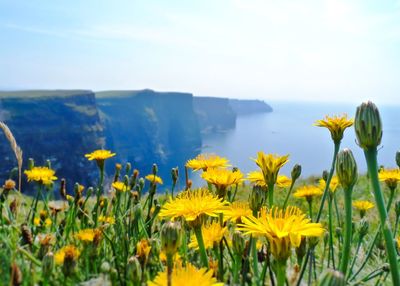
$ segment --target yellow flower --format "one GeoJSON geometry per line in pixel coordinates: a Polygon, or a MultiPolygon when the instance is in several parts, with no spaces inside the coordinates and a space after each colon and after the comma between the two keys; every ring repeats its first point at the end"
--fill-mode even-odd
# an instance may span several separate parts
{"type": "Polygon", "coordinates": [[[50,218],[46,218],[44,222],[44,224],[46,227],[50,227],[52,224],[52,220],[50,218]]]}
{"type": "Polygon", "coordinates": [[[82,229],[84,230],[80,230],[77,234],[75,234],[76,239],[77,239],[83,242],[93,242],[93,241],[95,237],[96,233],[94,229],[82,229]]]}
{"type": "Polygon", "coordinates": [[[85,154],[85,157],[89,160],[103,161],[116,155],[116,153],[110,153],[112,152],[108,150],[104,150],[100,149],[101,150],[95,150],[94,152],[87,154],[85,154]]]}
{"type": "Polygon", "coordinates": [[[67,257],[71,259],[72,260],[76,260],[79,258],[80,254],[80,252],[75,246],[71,245],[67,245],[59,250],[55,253],[54,257],[56,264],[63,264],[65,258],[67,257]]]}
{"type": "Polygon", "coordinates": [[[319,187],[312,185],[307,185],[305,186],[299,187],[295,193],[292,195],[297,198],[305,198],[308,200],[312,199],[312,197],[316,196],[320,196],[324,193],[323,192],[319,187]]]}
{"type": "Polygon", "coordinates": [[[291,255],[291,246],[298,247],[300,244],[302,237],[319,237],[325,232],[320,223],[312,223],[300,209],[296,207],[289,206],[285,210],[274,208],[268,210],[264,208],[261,210],[257,218],[253,216],[243,218],[243,223],[238,225],[238,229],[243,231],[249,235],[261,236],[266,237],[270,244],[272,253],[277,260],[285,260],[291,255]]]}
{"type": "Polygon", "coordinates": [[[127,187],[124,182],[117,181],[112,183],[112,187],[118,192],[126,192],[128,188],[127,187]]]}
{"type": "MultiPolygon", "coordinates": [[[[197,269],[192,265],[188,263],[185,267],[178,265],[173,269],[171,278],[173,286],[184,286],[188,285],[205,286],[223,286],[225,283],[219,283],[213,276],[213,271],[209,270],[208,272],[206,268],[197,269]]],[[[159,272],[153,281],[148,283],[149,286],[163,286],[167,285],[167,269],[165,268],[163,272],[159,272]]]]}
{"type": "Polygon", "coordinates": [[[262,186],[260,187],[266,186],[266,185],[263,173],[260,171],[252,171],[247,174],[247,180],[251,183],[256,186],[262,186]]]}
{"type": "Polygon", "coordinates": [[[324,127],[328,128],[331,134],[331,137],[335,143],[340,142],[343,137],[344,130],[349,127],[353,125],[354,121],[353,119],[348,119],[347,115],[343,114],[342,116],[325,116],[325,118],[321,120],[317,120],[314,125],[320,127],[324,127]]]}
{"type": "MultiPolygon", "coordinates": [[[[208,249],[213,247],[214,243],[219,243],[222,239],[227,230],[227,227],[221,227],[220,223],[218,222],[214,222],[208,225],[202,226],[202,234],[205,248],[208,249]]],[[[191,235],[191,241],[188,246],[189,246],[189,248],[199,249],[198,243],[195,235],[191,235]]]]}
{"type": "Polygon", "coordinates": [[[55,175],[55,171],[47,167],[34,167],[30,170],[25,170],[24,174],[25,173],[29,182],[31,181],[35,181],[40,183],[44,185],[48,185],[52,183],[55,180],[57,180],[57,177],[55,175]]]}
{"type": "Polygon", "coordinates": [[[277,180],[279,170],[288,162],[288,159],[289,155],[282,156],[271,154],[266,154],[263,152],[258,152],[257,155],[257,159],[253,159],[259,167],[261,170],[266,184],[275,184],[277,180]]]}
{"type": "Polygon", "coordinates": [[[400,180],[400,170],[398,169],[386,169],[382,170],[378,173],[379,180],[385,182],[388,187],[389,188],[393,190],[397,187],[397,185],[400,180]]]}
{"type": "MultiPolygon", "coordinates": [[[[164,250],[163,249],[160,253],[159,258],[161,262],[165,263],[167,262],[167,258],[166,254],[164,250]]],[[[181,261],[181,257],[177,251],[175,254],[174,252],[173,261],[175,262],[179,262],[181,261]]]]}
{"type": "Polygon", "coordinates": [[[147,260],[148,257],[151,249],[151,247],[148,240],[144,239],[142,239],[137,243],[136,250],[136,254],[140,259],[147,260]]]}
{"type": "Polygon", "coordinates": [[[36,226],[40,226],[41,225],[41,221],[39,217],[35,217],[34,220],[34,225],[36,226]]]}
{"type": "MultiPolygon", "coordinates": [[[[333,176],[330,183],[329,190],[333,193],[335,192],[339,184],[339,181],[337,176],[333,176]]],[[[321,190],[325,190],[326,184],[325,180],[324,179],[320,179],[319,182],[319,186],[321,190]]]]}
{"type": "Polygon", "coordinates": [[[230,220],[234,222],[241,221],[241,218],[244,217],[252,215],[252,212],[249,206],[248,202],[233,202],[233,203],[226,207],[224,211],[223,212],[224,217],[223,217],[225,221],[230,220]]]}
{"type": "Polygon", "coordinates": [[[366,211],[373,208],[374,206],[374,204],[368,201],[365,201],[357,200],[353,202],[353,207],[360,211],[366,211]]]}
{"type": "Polygon", "coordinates": [[[157,184],[163,185],[161,184],[163,184],[163,180],[159,177],[155,175],[151,174],[150,174],[146,176],[145,175],[145,179],[146,179],[152,183],[157,184]]]}
{"type": "Polygon", "coordinates": [[[3,188],[6,190],[11,190],[15,189],[16,184],[14,180],[11,179],[7,179],[4,184],[3,188]]]}
{"type": "Polygon", "coordinates": [[[243,179],[243,175],[239,170],[235,171],[225,169],[221,169],[209,168],[207,170],[202,173],[201,177],[209,183],[213,184],[218,189],[225,189],[230,186],[232,185],[239,184],[243,179]]]}
{"type": "Polygon", "coordinates": [[[282,188],[286,188],[291,186],[292,180],[284,175],[278,175],[276,183],[277,186],[282,188]]]}
{"type": "Polygon", "coordinates": [[[101,215],[100,215],[98,219],[98,221],[103,223],[110,224],[115,224],[115,218],[113,217],[109,217],[101,215]]]}
{"type": "Polygon", "coordinates": [[[209,168],[225,168],[229,166],[229,162],[228,159],[212,154],[200,154],[195,158],[187,161],[186,166],[188,168],[190,168],[194,170],[194,171],[201,170],[205,171],[209,168]]]}
{"type": "Polygon", "coordinates": [[[170,198],[168,202],[164,204],[159,214],[160,217],[169,217],[173,219],[180,217],[184,217],[186,221],[193,221],[197,220],[200,216],[209,215],[207,216],[217,217],[219,213],[223,212],[225,204],[222,199],[215,196],[206,189],[198,189],[196,190],[191,190],[185,191],[177,195],[174,199],[170,198]]]}

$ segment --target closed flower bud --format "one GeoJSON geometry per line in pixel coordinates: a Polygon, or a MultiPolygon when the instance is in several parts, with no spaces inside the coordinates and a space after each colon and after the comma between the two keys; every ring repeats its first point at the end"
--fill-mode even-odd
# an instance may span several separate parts
{"type": "Polygon", "coordinates": [[[28,165],[27,169],[29,170],[33,169],[35,165],[34,160],[33,158],[29,158],[28,161],[28,165]]]}
{"type": "Polygon", "coordinates": [[[125,174],[129,174],[129,173],[131,169],[131,163],[127,162],[125,166],[125,174]]]}
{"type": "Polygon", "coordinates": [[[295,250],[297,257],[297,261],[299,265],[301,265],[304,257],[306,255],[307,251],[307,243],[306,238],[303,237],[299,246],[300,247],[296,247],[295,250]]]}
{"type": "Polygon", "coordinates": [[[145,183],[145,182],[144,178],[140,178],[139,181],[139,186],[140,190],[143,190],[145,183]]]}
{"type": "Polygon", "coordinates": [[[89,197],[91,196],[94,190],[93,187],[89,187],[86,192],[86,196],[89,197]]]}
{"type": "Polygon", "coordinates": [[[66,182],[65,178],[62,178],[60,182],[60,194],[61,198],[65,199],[67,194],[66,191],[66,182]]]}
{"type": "Polygon", "coordinates": [[[400,151],[397,151],[396,153],[395,160],[398,167],[400,168],[400,151]]]}
{"type": "Polygon", "coordinates": [[[54,256],[53,252],[49,252],[45,254],[42,261],[42,271],[44,276],[50,276],[52,273],[54,266],[54,256]]]}
{"type": "Polygon", "coordinates": [[[364,149],[375,148],[380,145],[382,137],[382,124],[381,119],[378,108],[371,102],[370,101],[361,104],[357,109],[354,123],[355,131],[359,146],[364,149]]]}
{"type": "Polygon", "coordinates": [[[168,255],[173,255],[176,253],[180,243],[181,227],[179,223],[175,222],[167,222],[162,226],[161,231],[161,246],[163,251],[168,255]]]}
{"type": "Polygon", "coordinates": [[[142,271],[140,263],[137,257],[133,256],[128,259],[127,270],[127,275],[128,281],[132,281],[133,283],[133,285],[139,285],[142,275],[142,271]]]}
{"type": "Polygon", "coordinates": [[[244,255],[245,245],[245,239],[243,234],[239,231],[235,231],[232,236],[232,248],[235,254],[241,257],[244,255]]]}
{"type": "Polygon", "coordinates": [[[51,167],[51,161],[50,160],[46,160],[46,162],[45,166],[49,168],[49,169],[53,169],[51,167]]]}
{"type": "Polygon", "coordinates": [[[23,240],[24,244],[32,245],[33,243],[33,239],[32,234],[30,230],[26,224],[22,224],[21,227],[21,233],[23,240]]]}
{"type": "Polygon", "coordinates": [[[249,199],[249,203],[250,209],[254,212],[252,213],[257,213],[263,205],[265,196],[265,191],[262,187],[258,186],[253,186],[252,192],[249,199]]]}
{"type": "Polygon", "coordinates": [[[157,175],[158,172],[158,168],[157,164],[153,164],[152,169],[152,173],[153,175],[157,175]]]}
{"type": "Polygon", "coordinates": [[[338,238],[341,238],[342,236],[342,228],[340,227],[336,227],[335,232],[335,233],[338,238]]]}
{"type": "Polygon", "coordinates": [[[337,158],[336,167],[336,171],[339,181],[344,189],[347,190],[355,185],[358,176],[357,169],[357,165],[351,150],[346,148],[338,153],[337,158]]]}
{"type": "Polygon", "coordinates": [[[360,222],[359,228],[358,231],[360,238],[362,238],[368,233],[369,227],[369,222],[367,220],[363,219],[360,222]]]}
{"type": "Polygon", "coordinates": [[[346,285],[345,278],[341,272],[329,269],[322,275],[322,277],[319,283],[317,284],[320,286],[342,286],[346,285]]]}
{"type": "Polygon", "coordinates": [[[301,165],[297,164],[296,163],[292,169],[291,174],[291,178],[293,183],[300,177],[302,170],[302,169],[301,165]]]}
{"type": "Polygon", "coordinates": [[[322,179],[326,182],[328,178],[329,174],[327,170],[324,170],[322,174],[322,179]]]}
{"type": "Polygon", "coordinates": [[[178,179],[179,174],[178,167],[174,167],[176,168],[172,168],[171,173],[172,181],[174,185],[175,185],[178,179]]]}
{"type": "Polygon", "coordinates": [[[10,273],[11,271],[10,283],[11,281],[10,285],[17,286],[22,284],[23,280],[23,279],[22,273],[18,265],[14,262],[13,262],[11,266],[10,273]]]}
{"type": "Polygon", "coordinates": [[[139,203],[135,205],[133,209],[134,217],[136,220],[142,217],[143,213],[142,207],[140,203],[139,203]]]}
{"type": "Polygon", "coordinates": [[[111,268],[110,264],[108,263],[110,262],[105,261],[101,264],[100,269],[101,272],[106,274],[110,272],[111,268]]]}

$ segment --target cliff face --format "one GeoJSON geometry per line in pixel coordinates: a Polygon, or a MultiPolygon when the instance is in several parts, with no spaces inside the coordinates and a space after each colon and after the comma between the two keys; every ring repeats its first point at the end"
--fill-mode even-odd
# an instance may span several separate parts
{"type": "Polygon", "coordinates": [[[271,112],[273,111],[272,107],[263,101],[261,100],[255,100],[229,99],[229,104],[233,110],[237,115],[242,115],[258,113],[264,113],[271,112]]]}
{"type": "MultiPolygon", "coordinates": [[[[29,157],[33,158],[37,165],[43,165],[48,158],[52,161],[52,168],[56,170],[56,175],[60,178],[66,178],[70,187],[75,181],[88,186],[97,176],[96,165],[88,161],[83,155],[93,150],[100,148],[104,143],[103,131],[96,106],[94,93],[90,91],[43,91],[37,90],[35,91],[7,92],[0,92],[0,119],[9,126],[22,150],[24,159],[24,169],[29,157]]],[[[7,178],[11,168],[17,165],[10,147],[2,132],[0,132],[0,155],[3,159],[0,168],[1,179],[7,178]]]]}
{"type": "Polygon", "coordinates": [[[117,153],[116,161],[124,163],[128,162],[141,171],[141,175],[145,175],[151,172],[152,163],[157,163],[162,177],[168,182],[170,181],[170,168],[179,166],[183,176],[183,166],[186,161],[199,153],[201,146],[201,140],[198,121],[193,109],[193,95],[186,93],[167,92],[163,93],[150,90],[141,91],[109,91],[96,93],[98,107],[101,113],[102,122],[106,128],[106,146],[117,153]]]}
{"type": "Polygon", "coordinates": [[[235,128],[236,122],[236,114],[230,105],[229,99],[225,98],[205,97],[194,97],[193,103],[194,105],[194,110],[198,118],[201,131],[204,134],[216,132],[222,132],[231,129],[235,128]]]}

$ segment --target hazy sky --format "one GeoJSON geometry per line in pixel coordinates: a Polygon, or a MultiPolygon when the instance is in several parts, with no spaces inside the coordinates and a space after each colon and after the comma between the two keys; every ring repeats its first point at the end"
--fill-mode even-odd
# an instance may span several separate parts
{"type": "Polygon", "coordinates": [[[97,0],[67,1],[42,0],[38,1],[0,1],[0,88],[80,88],[97,90],[110,89],[138,89],[147,88],[191,92],[195,95],[293,100],[358,101],[368,99],[388,103],[400,98],[400,1],[372,0],[309,1],[261,0],[137,1],[101,1],[97,0]]]}

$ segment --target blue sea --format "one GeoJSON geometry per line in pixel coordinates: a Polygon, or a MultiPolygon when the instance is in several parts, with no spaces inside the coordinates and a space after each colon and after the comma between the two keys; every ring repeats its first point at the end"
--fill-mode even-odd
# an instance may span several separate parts
{"type": "MultiPolygon", "coordinates": [[[[347,113],[349,117],[354,118],[357,105],[343,104],[313,103],[295,102],[291,103],[283,102],[270,102],[274,110],[272,113],[256,114],[237,117],[236,128],[223,133],[208,135],[203,138],[202,153],[214,153],[228,158],[233,166],[237,166],[245,173],[257,169],[256,164],[250,159],[256,157],[257,151],[263,151],[267,153],[275,153],[280,155],[289,154],[289,163],[283,167],[281,173],[290,176],[291,169],[296,163],[302,165],[302,177],[313,175],[320,176],[324,170],[329,170],[333,153],[333,144],[328,129],[314,126],[313,125],[316,120],[321,119],[326,115],[331,115],[347,113]]],[[[388,167],[396,167],[395,158],[396,151],[400,150],[400,106],[378,106],[381,113],[383,125],[383,135],[381,147],[378,154],[379,164],[388,167]]],[[[366,172],[366,165],[363,153],[356,143],[354,129],[351,127],[347,129],[340,148],[350,148],[356,158],[360,172],[366,172]]],[[[193,179],[196,184],[201,183],[194,174],[193,179]]]]}

